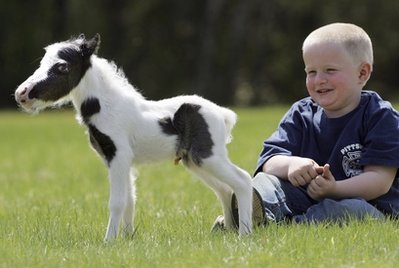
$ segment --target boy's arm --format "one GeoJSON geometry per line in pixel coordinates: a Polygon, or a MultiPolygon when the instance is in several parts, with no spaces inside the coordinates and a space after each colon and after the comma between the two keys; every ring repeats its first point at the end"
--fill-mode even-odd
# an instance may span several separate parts
{"type": "Polygon", "coordinates": [[[263,166],[263,171],[267,173],[290,181],[292,185],[297,186],[302,186],[307,184],[311,182],[316,176],[322,172],[322,168],[314,161],[312,159],[294,156],[280,155],[275,155],[268,160],[263,166]]]}
{"type": "Polygon", "coordinates": [[[397,171],[397,167],[377,166],[366,166],[361,174],[344,180],[336,181],[333,175],[329,169],[329,165],[325,165],[324,168],[323,175],[317,176],[316,179],[311,182],[308,187],[308,193],[312,198],[317,200],[328,197],[333,198],[343,198],[360,197],[366,200],[372,200],[388,192],[391,187],[397,171]]]}

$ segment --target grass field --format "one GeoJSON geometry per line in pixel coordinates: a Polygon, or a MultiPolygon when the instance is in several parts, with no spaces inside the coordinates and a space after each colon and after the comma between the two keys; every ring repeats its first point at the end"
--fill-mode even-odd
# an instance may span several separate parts
{"type": "MultiPolygon", "coordinates": [[[[0,267],[399,267],[399,223],[394,221],[380,222],[352,222],[344,226],[313,225],[309,226],[287,225],[273,225],[256,229],[251,236],[240,239],[233,233],[210,234],[209,230],[216,216],[221,214],[221,208],[213,193],[199,181],[191,177],[184,169],[169,162],[140,167],[137,183],[137,201],[135,223],[137,230],[134,239],[120,239],[108,245],[102,241],[107,221],[108,184],[105,167],[89,147],[83,128],[76,123],[73,113],[69,111],[57,112],[53,111],[34,116],[13,112],[0,112],[0,267]]],[[[263,139],[271,134],[287,107],[271,107],[252,109],[236,109],[239,115],[239,122],[234,131],[234,141],[229,147],[231,159],[249,172],[253,171],[263,139]]]]}

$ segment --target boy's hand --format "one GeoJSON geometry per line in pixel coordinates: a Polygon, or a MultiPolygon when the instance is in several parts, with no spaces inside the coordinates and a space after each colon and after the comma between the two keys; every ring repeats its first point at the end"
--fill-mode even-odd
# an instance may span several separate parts
{"type": "Polygon", "coordinates": [[[294,157],[290,159],[288,170],[288,179],[292,185],[297,187],[306,185],[310,183],[314,179],[317,177],[320,171],[321,167],[314,161],[312,159],[299,157],[294,157]]]}
{"type": "Polygon", "coordinates": [[[310,182],[307,188],[307,192],[312,199],[316,200],[320,200],[329,196],[333,193],[336,186],[336,182],[335,178],[332,173],[331,173],[329,164],[325,164],[327,165],[324,165],[322,170],[322,174],[317,176],[315,179],[310,182]]]}

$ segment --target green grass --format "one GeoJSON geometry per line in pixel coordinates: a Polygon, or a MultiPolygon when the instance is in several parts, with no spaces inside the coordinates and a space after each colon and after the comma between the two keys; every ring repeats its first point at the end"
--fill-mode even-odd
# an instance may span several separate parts
{"type": "MultiPolygon", "coordinates": [[[[301,226],[295,225],[273,225],[256,229],[251,236],[240,239],[233,232],[212,234],[209,231],[215,217],[221,213],[220,205],[213,193],[199,181],[193,178],[181,167],[169,162],[140,167],[137,183],[137,201],[135,223],[137,231],[133,239],[120,239],[108,245],[102,242],[107,222],[108,182],[106,176],[107,172],[101,161],[89,148],[83,128],[76,123],[73,113],[68,111],[58,112],[53,111],[34,116],[21,113],[7,112],[0,113],[0,267],[399,267],[399,223],[394,221],[380,222],[353,222],[342,227],[322,225],[301,226]]],[[[271,108],[237,109],[239,121],[234,131],[234,141],[229,146],[230,159],[251,173],[254,168],[263,139],[271,134],[287,107],[269,107],[271,108]]]]}

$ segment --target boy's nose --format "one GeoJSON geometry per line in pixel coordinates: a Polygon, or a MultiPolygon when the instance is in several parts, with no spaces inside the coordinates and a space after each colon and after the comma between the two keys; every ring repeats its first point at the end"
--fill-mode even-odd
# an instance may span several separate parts
{"type": "Polygon", "coordinates": [[[315,80],[316,84],[325,84],[327,82],[327,78],[326,78],[325,74],[321,73],[317,73],[316,78],[315,76],[315,80]]]}

